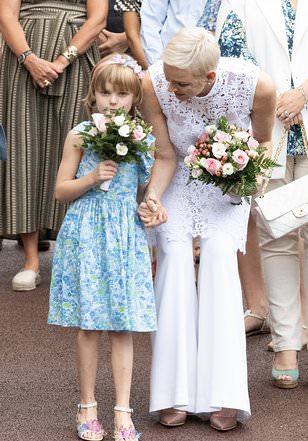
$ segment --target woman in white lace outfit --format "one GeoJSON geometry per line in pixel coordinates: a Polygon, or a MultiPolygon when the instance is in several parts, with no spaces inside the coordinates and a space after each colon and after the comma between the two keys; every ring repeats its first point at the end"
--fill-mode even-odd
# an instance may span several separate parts
{"type": "MultiPolygon", "coordinates": [[[[245,61],[220,58],[219,49],[210,33],[201,28],[183,28],[172,38],[162,55],[162,59],[149,68],[149,72],[144,80],[144,91],[143,114],[153,126],[158,148],[151,180],[148,186],[144,203],[140,206],[140,215],[147,225],[156,225],[155,213],[151,220],[148,208],[160,199],[167,212],[168,218],[166,223],[156,228],[158,252],[156,279],[155,283],[158,315],[158,331],[153,340],[153,359],[151,379],[151,399],[150,410],[181,411],[179,418],[175,417],[171,426],[185,423],[186,412],[209,413],[211,426],[220,430],[227,430],[235,427],[238,421],[244,421],[250,414],[246,366],[245,338],[241,294],[237,263],[237,250],[244,251],[249,208],[249,204],[234,205],[228,195],[223,196],[219,188],[197,182],[187,185],[189,172],[183,161],[189,145],[193,143],[206,125],[215,123],[220,116],[225,115],[230,122],[247,129],[252,122],[255,137],[262,143],[269,145],[274,116],[275,98],[274,88],[269,78],[253,65],[245,61]],[[193,237],[200,235],[201,255],[197,293],[195,284],[193,258],[191,243],[193,237]]],[[[161,219],[163,209],[159,208],[158,212],[161,219]]]]}

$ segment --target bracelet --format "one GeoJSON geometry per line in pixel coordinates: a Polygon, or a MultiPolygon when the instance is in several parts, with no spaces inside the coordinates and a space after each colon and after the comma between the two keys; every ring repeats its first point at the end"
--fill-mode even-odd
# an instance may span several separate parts
{"type": "Polygon", "coordinates": [[[78,56],[78,52],[76,47],[71,45],[72,46],[67,46],[67,47],[63,52],[61,55],[65,57],[69,62],[71,64],[78,56]]]}
{"type": "Polygon", "coordinates": [[[299,86],[297,89],[300,91],[305,101],[305,102],[304,106],[307,111],[308,109],[308,99],[305,93],[305,91],[303,86],[299,86]]]}
{"type": "Polygon", "coordinates": [[[25,61],[28,56],[33,53],[31,49],[29,49],[25,51],[20,54],[17,58],[17,60],[20,65],[24,64],[25,61]]]}

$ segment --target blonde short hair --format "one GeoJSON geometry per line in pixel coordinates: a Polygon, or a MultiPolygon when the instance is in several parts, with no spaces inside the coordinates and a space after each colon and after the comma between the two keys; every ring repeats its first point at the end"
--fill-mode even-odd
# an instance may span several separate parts
{"type": "Polygon", "coordinates": [[[128,55],[114,53],[103,58],[94,68],[92,72],[88,93],[84,100],[84,103],[89,114],[93,113],[96,104],[95,95],[95,91],[101,92],[105,92],[107,83],[110,83],[116,91],[126,92],[127,91],[132,93],[134,97],[133,104],[133,110],[129,113],[134,113],[134,107],[141,103],[143,96],[141,81],[133,70],[129,67],[122,64],[112,62],[113,59],[118,56],[130,60],[133,58],[128,55]]]}
{"type": "Polygon", "coordinates": [[[189,27],[180,29],[169,42],[163,52],[161,58],[165,64],[176,67],[180,69],[190,69],[195,77],[201,77],[206,75],[210,71],[215,71],[219,62],[220,54],[220,49],[211,33],[200,27],[189,27]]]}

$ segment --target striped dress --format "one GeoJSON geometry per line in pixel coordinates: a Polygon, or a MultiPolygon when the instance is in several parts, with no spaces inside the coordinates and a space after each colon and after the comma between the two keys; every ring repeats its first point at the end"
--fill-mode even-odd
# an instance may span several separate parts
{"type": "MultiPolygon", "coordinates": [[[[64,141],[69,130],[85,118],[82,100],[87,92],[90,73],[94,65],[99,59],[99,52],[94,44],[85,54],[80,56],[64,72],[53,85],[45,89],[34,88],[30,75],[24,66],[19,66],[16,57],[5,44],[0,63],[0,119],[7,134],[8,148],[8,162],[0,162],[0,235],[12,235],[40,230],[49,230],[58,231],[64,217],[66,206],[55,201],[53,196],[56,176],[62,154],[64,141]]],[[[86,0],[46,1],[21,1],[20,22],[32,51],[42,58],[52,61],[64,50],[86,19],[86,0]]]]}

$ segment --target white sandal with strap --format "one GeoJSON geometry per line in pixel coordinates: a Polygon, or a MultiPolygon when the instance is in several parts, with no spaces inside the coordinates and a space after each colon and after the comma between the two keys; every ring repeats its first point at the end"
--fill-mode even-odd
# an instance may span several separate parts
{"type": "Polygon", "coordinates": [[[265,334],[270,333],[270,327],[269,323],[268,318],[267,316],[262,316],[253,312],[249,309],[245,311],[244,315],[244,319],[249,317],[257,319],[260,321],[260,326],[258,326],[251,330],[245,333],[247,337],[260,334],[265,334]]]}
{"type": "MultiPolygon", "coordinates": [[[[114,430],[114,437],[115,441],[137,441],[141,438],[141,433],[137,432],[133,425],[131,425],[131,426],[127,428],[123,426],[119,428],[114,430]]],[[[120,406],[114,406],[114,411],[120,412],[124,412],[132,414],[133,413],[133,409],[120,406]]]]}
{"type": "Polygon", "coordinates": [[[77,427],[77,434],[80,439],[87,441],[102,441],[105,435],[107,434],[97,419],[93,419],[86,421],[82,423],[79,420],[80,410],[82,409],[97,408],[97,402],[96,402],[86,404],[82,403],[77,404],[78,409],[76,417],[77,427]],[[91,432],[95,436],[86,436],[86,432],[91,432]]]}

